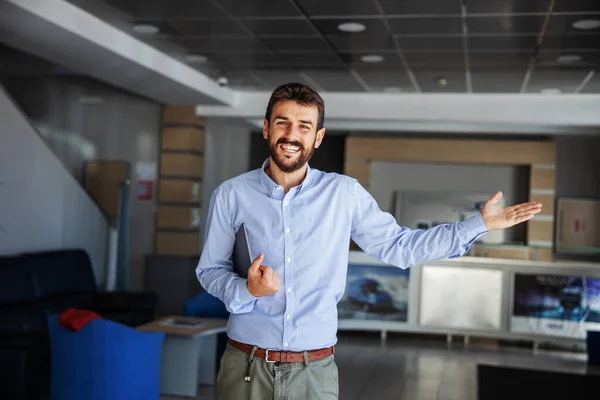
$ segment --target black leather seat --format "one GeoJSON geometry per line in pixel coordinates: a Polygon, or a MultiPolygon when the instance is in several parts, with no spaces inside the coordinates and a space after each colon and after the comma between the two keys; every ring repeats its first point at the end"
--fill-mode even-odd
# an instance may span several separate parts
{"type": "Polygon", "coordinates": [[[155,313],[158,297],[155,293],[139,292],[102,292],[98,290],[91,261],[87,253],[79,249],[60,250],[30,253],[12,257],[0,257],[0,399],[47,399],[49,391],[50,373],[50,361],[47,325],[47,315],[64,312],[69,308],[74,308],[95,311],[104,318],[134,327],[152,321],[155,317],[155,313]]]}
{"type": "Polygon", "coordinates": [[[48,388],[49,379],[46,375],[49,354],[45,312],[36,302],[36,295],[34,285],[29,272],[24,265],[23,259],[19,257],[1,257],[0,262],[0,398],[31,399],[39,399],[48,388]]]}

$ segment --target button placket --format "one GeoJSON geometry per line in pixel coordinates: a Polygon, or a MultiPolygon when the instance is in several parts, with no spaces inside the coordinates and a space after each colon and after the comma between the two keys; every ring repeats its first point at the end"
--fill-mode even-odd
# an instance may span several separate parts
{"type": "Polygon", "coordinates": [[[284,269],[283,267],[286,292],[286,304],[284,312],[283,337],[282,338],[284,348],[288,348],[290,340],[288,332],[292,332],[290,327],[293,300],[292,285],[293,285],[292,278],[291,267],[293,259],[293,248],[292,235],[289,235],[292,220],[291,215],[291,211],[290,200],[293,195],[293,190],[285,195],[282,202],[283,230],[284,252],[284,269]]]}

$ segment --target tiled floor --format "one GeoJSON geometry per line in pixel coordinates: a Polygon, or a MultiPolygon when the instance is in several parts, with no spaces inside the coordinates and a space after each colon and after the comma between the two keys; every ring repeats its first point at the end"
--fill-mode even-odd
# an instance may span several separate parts
{"type": "MultiPolygon", "coordinates": [[[[385,346],[381,346],[378,336],[372,333],[352,333],[340,332],[338,345],[336,347],[336,360],[340,376],[340,400],[347,400],[476,400],[476,367],[477,363],[526,367],[564,371],[584,372],[588,369],[584,353],[572,353],[561,351],[552,352],[540,350],[534,354],[531,349],[505,346],[498,348],[484,348],[473,345],[466,349],[460,344],[454,344],[449,348],[443,340],[413,340],[400,335],[389,337],[385,346]]],[[[215,388],[200,386],[198,400],[216,400],[215,388]]],[[[160,400],[185,399],[180,397],[163,396],[160,400]]]]}

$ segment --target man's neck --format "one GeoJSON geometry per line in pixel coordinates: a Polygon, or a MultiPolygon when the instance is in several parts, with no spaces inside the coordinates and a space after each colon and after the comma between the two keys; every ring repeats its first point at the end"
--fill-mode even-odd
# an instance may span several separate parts
{"type": "Polygon", "coordinates": [[[291,188],[299,185],[304,179],[306,175],[307,171],[307,163],[302,167],[294,172],[288,173],[281,171],[271,158],[269,165],[266,169],[265,172],[274,182],[283,187],[285,193],[287,193],[291,188]]]}

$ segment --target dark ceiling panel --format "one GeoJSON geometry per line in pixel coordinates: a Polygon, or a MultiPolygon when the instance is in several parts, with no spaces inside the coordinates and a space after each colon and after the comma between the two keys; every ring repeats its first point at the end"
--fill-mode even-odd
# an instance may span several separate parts
{"type": "Polygon", "coordinates": [[[391,53],[383,54],[379,53],[383,58],[382,62],[376,63],[366,63],[361,60],[362,56],[370,54],[375,54],[371,52],[365,53],[345,53],[341,54],[346,63],[353,67],[360,68],[362,67],[379,68],[387,66],[402,66],[402,63],[399,57],[395,52],[391,53]]]}
{"type": "Polygon", "coordinates": [[[252,69],[265,67],[266,68],[283,68],[288,65],[285,60],[277,55],[268,53],[256,53],[242,54],[228,53],[226,54],[219,54],[209,55],[210,60],[215,60],[222,69],[227,70],[252,69]]]}
{"type": "Polygon", "coordinates": [[[593,93],[597,94],[600,93],[600,78],[599,74],[596,73],[588,83],[583,89],[580,93],[593,93]]]}
{"type": "Polygon", "coordinates": [[[318,67],[345,68],[345,63],[339,57],[332,53],[295,53],[293,54],[282,54],[282,56],[292,68],[318,67]]]}
{"type": "Polygon", "coordinates": [[[436,37],[425,37],[421,38],[409,37],[396,37],[402,50],[405,51],[409,50],[413,52],[421,51],[425,52],[429,52],[432,50],[439,50],[440,52],[447,51],[453,51],[461,50],[463,46],[462,39],[461,37],[447,37],[440,36],[436,37]]]}
{"type": "Polygon", "coordinates": [[[533,53],[538,37],[532,36],[486,36],[484,37],[469,37],[468,43],[470,51],[493,51],[498,50],[503,52],[508,51],[529,51],[533,53]]]}
{"type": "Polygon", "coordinates": [[[317,35],[310,23],[303,19],[276,20],[270,19],[246,19],[241,21],[250,31],[259,36],[262,35],[307,35],[316,36],[317,35]]]}
{"type": "Polygon", "coordinates": [[[437,15],[444,14],[448,14],[461,15],[461,8],[460,1],[448,0],[443,1],[429,0],[410,0],[406,1],[392,0],[379,0],[380,3],[386,15],[394,14],[399,15],[429,15],[433,14],[437,15]]]}
{"type": "MultiPolygon", "coordinates": [[[[600,20],[600,15],[593,16],[573,15],[553,15],[550,20],[548,26],[547,32],[550,34],[586,34],[595,33],[600,34],[600,30],[597,29],[589,31],[577,29],[572,24],[580,20],[591,19],[595,19],[600,20]]],[[[600,0],[597,2],[600,3],[600,0]]]]}
{"type": "Polygon", "coordinates": [[[525,77],[527,69],[527,65],[520,69],[513,69],[506,71],[479,69],[476,68],[472,70],[471,75],[472,89],[473,93],[517,93],[519,92],[525,77]]]}
{"type": "MultiPolygon", "coordinates": [[[[147,24],[156,26],[159,30],[160,35],[167,36],[181,36],[180,32],[167,22],[160,20],[141,20],[137,19],[132,23],[139,24],[147,24]]],[[[134,36],[138,37],[143,40],[154,40],[155,36],[143,34],[139,34],[131,30],[130,34],[134,36]]]]}
{"type": "Polygon", "coordinates": [[[579,49],[600,50],[600,32],[599,34],[589,35],[569,35],[565,36],[553,35],[546,35],[542,44],[542,48],[546,50],[555,49],[579,49]]]}
{"type": "Polygon", "coordinates": [[[304,80],[298,71],[286,70],[278,70],[255,70],[251,72],[258,80],[263,81],[268,88],[268,90],[272,90],[281,85],[292,82],[297,82],[312,86],[312,83],[304,80]]]}
{"type": "Polygon", "coordinates": [[[356,69],[359,74],[371,88],[374,91],[390,91],[395,88],[400,89],[401,92],[414,92],[415,90],[403,67],[376,67],[361,67],[356,69]]]}
{"type": "Polygon", "coordinates": [[[542,68],[538,67],[535,70],[528,84],[526,92],[533,93],[538,93],[544,89],[559,89],[564,93],[573,93],[589,72],[584,69],[556,68],[542,68]]]}
{"type": "MultiPolygon", "coordinates": [[[[296,0],[299,6],[310,16],[353,16],[376,15],[380,15],[372,0],[354,0],[334,1],[312,0],[296,0]]],[[[281,1],[289,1],[287,0],[278,0],[281,1]]]]}
{"type": "Polygon", "coordinates": [[[389,35],[382,18],[370,19],[364,19],[356,18],[351,20],[351,22],[359,23],[364,25],[366,29],[362,32],[356,33],[347,33],[339,30],[337,25],[349,21],[345,19],[322,19],[314,20],[315,25],[323,35],[336,35],[346,37],[351,37],[367,35],[372,35],[378,37],[382,37],[389,35]]]}
{"type": "Polygon", "coordinates": [[[527,34],[538,35],[543,27],[545,16],[520,16],[503,15],[503,16],[467,17],[467,23],[469,34],[486,33],[515,35],[516,34],[527,34]]]}
{"type": "Polygon", "coordinates": [[[233,16],[239,18],[279,17],[300,17],[300,15],[290,2],[285,0],[269,1],[268,2],[256,0],[217,0],[222,7],[233,16]]]}
{"type": "Polygon", "coordinates": [[[406,59],[410,67],[425,66],[437,66],[441,65],[446,66],[462,67],[465,65],[464,60],[464,56],[462,52],[458,52],[454,53],[409,53],[405,54],[406,59]]]}
{"type": "Polygon", "coordinates": [[[462,34],[462,22],[460,18],[456,17],[442,18],[389,18],[388,20],[393,34],[413,35],[418,34],[462,34]]]}
{"type": "Polygon", "coordinates": [[[395,46],[392,37],[387,34],[379,37],[366,33],[364,33],[352,36],[332,35],[327,36],[328,40],[333,44],[338,51],[343,52],[359,52],[372,51],[379,52],[383,51],[388,52],[395,52],[395,46]]]}
{"type": "Polygon", "coordinates": [[[471,65],[475,67],[483,67],[501,69],[517,67],[526,67],[530,61],[532,54],[528,52],[519,53],[515,52],[495,53],[471,53],[469,55],[471,65]]]}
{"type": "Polygon", "coordinates": [[[310,79],[314,81],[322,88],[327,91],[364,91],[364,89],[352,75],[347,71],[335,71],[320,69],[309,69],[303,71],[310,79]]]}
{"type": "Polygon", "coordinates": [[[193,21],[173,20],[169,20],[168,23],[170,25],[178,32],[182,35],[189,36],[209,35],[244,36],[249,36],[248,32],[241,27],[240,25],[232,21],[224,20],[199,20],[193,21]]]}
{"type": "Polygon", "coordinates": [[[466,92],[466,84],[465,71],[458,69],[428,68],[414,70],[414,74],[423,92],[460,93],[466,92]],[[447,84],[444,88],[437,85],[437,81],[441,76],[447,80],[447,84]]]}
{"type": "Polygon", "coordinates": [[[167,19],[171,18],[192,19],[211,19],[218,18],[225,19],[226,15],[209,0],[127,0],[105,0],[109,3],[114,6],[130,13],[137,19],[167,19]]]}
{"type": "MultiPolygon", "coordinates": [[[[468,14],[481,13],[485,14],[492,13],[500,13],[504,14],[546,12],[549,8],[550,4],[550,0],[467,0],[466,5],[468,14]]],[[[560,0],[556,2],[558,3],[562,2],[560,0]]],[[[570,0],[566,0],[565,2],[571,1],[570,0]]]]}
{"type": "Polygon", "coordinates": [[[600,68],[600,52],[572,52],[550,51],[541,51],[537,58],[537,65],[546,66],[555,66],[564,65],[576,67],[596,68],[600,68]],[[581,61],[567,62],[568,63],[558,61],[558,56],[572,56],[574,55],[581,57],[581,61]]]}
{"type": "Polygon", "coordinates": [[[272,52],[258,41],[254,39],[229,38],[209,37],[204,38],[172,38],[173,42],[186,48],[191,52],[212,53],[222,53],[233,52],[237,53],[272,52]]]}
{"type": "Polygon", "coordinates": [[[329,51],[329,47],[320,39],[316,38],[313,39],[309,38],[265,38],[261,40],[278,51],[309,51],[313,52],[322,51],[329,51]]]}
{"type": "Polygon", "coordinates": [[[556,4],[555,12],[600,12],[600,1],[596,0],[569,0],[567,1],[557,1],[556,4]]]}

